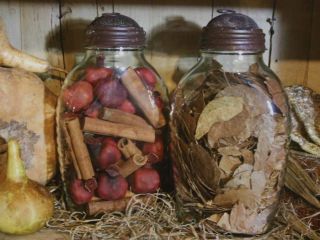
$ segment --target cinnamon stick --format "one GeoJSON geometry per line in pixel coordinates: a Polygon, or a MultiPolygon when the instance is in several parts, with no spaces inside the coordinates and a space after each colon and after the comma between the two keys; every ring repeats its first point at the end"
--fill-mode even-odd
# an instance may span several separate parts
{"type": "Polygon", "coordinates": [[[114,123],[103,120],[86,117],[84,121],[84,123],[83,130],[87,132],[103,135],[109,135],[117,137],[123,137],[135,140],[147,142],[152,142],[152,144],[155,140],[155,130],[150,128],[144,128],[136,126],[127,125],[127,124],[114,123]]]}
{"type": "Polygon", "coordinates": [[[116,123],[121,123],[130,125],[137,126],[145,128],[152,128],[152,126],[147,123],[144,119],[134,114],[128,113],[117,109],[103,108],[103,109],[100,116],[101,119],[109,121],[116,123]]]}
{"type": "Polygon", "coordinates": [[[84,143],[84,139],[83,134],[80,127],[79,118],[74,119],[67,122],[67,127],[69,132],[73,150],[75,155],[76,161],[78,165],[83,179],[86,180],[92,179],[95,175],[95,174],[86,144],[84,143]]]}
{"type": "Polygon", "coordinates": [[[146,164],[148,159],[147,156],[139,155],[141,154],[137,154],[133,156],[126,161],[122,161],[117,164],[118,171],[122,176],[126,178],[127,177],[146,164]]]}
{"type": "Polygon", "coordinates": [[[82,179],[81,173],[76,159],[74,151],[72,145],[70,136],[68,131],[66,127],[66,123],[63,121],[61,124],[61,126],[65,139],[72,162],[74,169],[76,173],[77,179],[82,179]]]}
{"type": "Polygon", "coordinates": [[[159,128],[165,125],[164,116],[163,118],[162,113],[156,105],[151,92],[147,89],[138,75],[130,66],[121,76],[121,81],[128,91],[130,95],[135,101],[146,117],[155,128],[159,128]]]}
{"type": "Polygon", "coordinates": [[[142,154],[141,150],[137,147],[136,146],[131,140],[126,138],[123,138],[119,140],[117,145],[118,147],[118,148],[125,157],[127,159],[133,156],[134,155],[138,154],[142,155],[142,154]]]}
{"type": "MultiPolygon", "coordinates": [[[[124,198],[130,198],[135,195],[134,194],[134,193],[130,191],[127,190],[126,194],[125,194],[124,198]]],[[[93,202],[104,201],[104,200],[96,196],[93,196],[91,200],[91,202],[93,202]]]]}
{"type": "MultiPolygon", "coordinates": [[[[94,215],[98,213],[108,212],[121,211],[125,211],[127,206],[131,199],[131,197],[126,197],[124,198],[119,200],[107,201],[92,201],[87,204],[87,211],[88,215],[94,215]]],[[[152,196],[141,196],[143,197],[139,197],[139,203],[140,201],[146,204],[150,202],[154,203],[156,201],[154,197],[153,199],[152,196]]]]}
{"type": "Polygon", "coordinates": [[[131,198],[122,198],[124,199],[109,201],[92,201],[88,203],[87,207],[87,211],[88,215],[92,215],[96,214],[100,212],[106,212],[123,211],[125,210],[131,198]]]}

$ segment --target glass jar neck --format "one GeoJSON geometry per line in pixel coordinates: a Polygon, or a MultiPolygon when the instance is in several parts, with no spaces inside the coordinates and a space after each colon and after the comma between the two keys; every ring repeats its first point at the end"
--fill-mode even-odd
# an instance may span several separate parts
{"type": "Polygon", "coordinates": [[[111,48],[109,49],[87,49],[86,52],[87,56],[89,56],[94,57],[97,64],[102,66],[109,67],[118,67],[125,66],[123,67],[139,65],[137,64],[145,59],[144,58],[143,48],[111,48]]]}
{"type": "Polygon", "coordinates": [[[255,53],[251,52],[218,52],[214,52],[205,51],[201,52],[201,54],[202,58],[206,61],[212,61],[212,59],[216,60],[218,62],[222,65],[224,71],[229,72],[247,72],[252,64],[259,63],[263,63],[263,61],[262,52],[255,53]]]}

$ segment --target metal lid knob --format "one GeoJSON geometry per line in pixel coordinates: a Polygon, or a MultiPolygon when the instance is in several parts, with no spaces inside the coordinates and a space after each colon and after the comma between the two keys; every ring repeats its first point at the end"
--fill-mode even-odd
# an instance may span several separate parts
{"type": "Polygon", "coordinates": [[[253,19],[247,16],[228,9],[221,9],[217,11],[222,14],[214,18],[203,28],[202,33],[201,49],[208,49],[218,51],[247,51],[260,52],[265,50],[265,35],[253,19]]]}
{"type": "Polygon", "coordinates": [[[97,48],[109,48],[130,47],[134,48],[141,47],[145,45],[146,38],[146,34],[142,27],[140,27],[138,23],[132,19],[126,16],[119,13],[105,13],[98,17],[92,22],[88,25],[86,32],[86,45],[89,49],[90,47],[97,48]]]}

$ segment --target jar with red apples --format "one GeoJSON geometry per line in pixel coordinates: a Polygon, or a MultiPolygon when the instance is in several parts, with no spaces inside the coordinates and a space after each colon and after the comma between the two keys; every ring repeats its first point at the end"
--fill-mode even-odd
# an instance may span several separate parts
{"type": "Polygon", "coordinates": [[[124,207],[132,194],[147,193],[153,193],[159,190],[162,185],[161,171],[166,172],[169,165],[165,158],[165,134],[167,127],[168,100],[166,88],[163,81],[155,70],[146,60],[143,52],[146,38],[144,30],[132,19],[118,13],[109,13],[97,18],[89,25],[86,31],[86,52],[84,57],[71,71],[66,78],[58,104],[58,133],[60,162],[66,191],[67,201],[71,207],[89,206],[89,215],[101,210],[107,211],[120,210],[119,205],[124,207]]]}

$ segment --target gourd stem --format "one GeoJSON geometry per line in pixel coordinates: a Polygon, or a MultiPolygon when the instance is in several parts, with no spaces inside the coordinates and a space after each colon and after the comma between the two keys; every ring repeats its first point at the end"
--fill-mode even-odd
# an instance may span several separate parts
{"type": "Polygon", "coordinates": [[[16,182],[23,182],[27,180],[27,178],[24,164],[21,158],[20,157],[20,151],[18,142],[15,140],[9,140],[8,143],[8,153],[7,172],[7,179],[16,182]]]}

